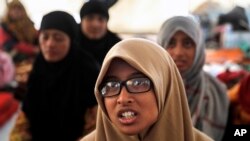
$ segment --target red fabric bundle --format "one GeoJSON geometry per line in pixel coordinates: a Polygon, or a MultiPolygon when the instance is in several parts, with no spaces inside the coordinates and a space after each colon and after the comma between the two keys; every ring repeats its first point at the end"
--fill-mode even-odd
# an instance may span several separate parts
{"type": "Polygon", "coordinates": [[[220,73],[217,77],[217,78],[226,84],[228,88],[230,88],[237,83],[244,77],[248,74],[247,72],[243,70],[239,71],[236,71],[232,72],[228,70],[224,71],[226,72],[220,73]]]}
{"type": "Polygon", "coordinates": [[[11,118],[14,113],[18,110],[18,105],[19,105],[17,100],[15,100],[15,99],[11,93],[5,92],[0,92],[0,127],[7,121],[11,118]]]}

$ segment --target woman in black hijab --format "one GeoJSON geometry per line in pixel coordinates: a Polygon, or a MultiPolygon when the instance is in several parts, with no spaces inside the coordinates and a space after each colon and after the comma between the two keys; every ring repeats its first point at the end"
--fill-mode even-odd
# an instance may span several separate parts
{"type": "Polygon", "coordinates": [[[97,61],[101,66],[105,56],[110,49],[113,45],[121,40],[121,39],[117,34],[110,31],[107,26],[109,18],[108,9],[105,4],[105,3],[98,1],[90,1],[85,3],[84,3],[82,7],[81,6],[80,14],[81,22],[79,26],[78,33],[78,41],[80,45],[81,48],[92,55],[97,61]]]}
{"type": "Polygon", "coordinates": [[[84,120],[84,114],[88,108],[90,108],[96,105],[96,101],[94,95],[94,86],[99,70],[97,64],[92,57],[85,53],[78,47],[76,47],[75,40],[77,27],[74,18],[66,12],[58,11],[54,11],[44,16],[41,23],[39,41],[41,52],[35,60],[34,67],[29,78],[28,85],[28,92],[25,100],[23,109],[30,123],[30,130],[33,141],[54,141],[58,140],[63,141],[75,141],[83,134],[84,120]]]}

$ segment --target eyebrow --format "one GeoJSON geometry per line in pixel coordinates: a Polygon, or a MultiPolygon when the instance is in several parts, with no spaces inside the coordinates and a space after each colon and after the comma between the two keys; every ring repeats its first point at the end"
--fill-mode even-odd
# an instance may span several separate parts
{"type": "Polygon", "coordinates": [[[193,42],[193,39],[191,37],[187,36],[183,39],[188,40],[192,40],[193,42]]]}
{"type": "Polygon", "coordinates": [[[39,33],[48,35],[49,34],[53,36],[62,35],[63,32],[59,30],[55,29],[50,29],[46,30],[47,29],[44,30],[39,33]],[[54,31],[51,31],[52,30],[54,31]]]}

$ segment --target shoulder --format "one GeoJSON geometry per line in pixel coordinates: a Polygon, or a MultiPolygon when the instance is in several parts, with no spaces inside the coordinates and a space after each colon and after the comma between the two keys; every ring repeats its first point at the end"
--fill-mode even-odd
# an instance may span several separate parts
{"type": "Polygon", "coordinates": [[[214,76],[213,76],[206,72],[204,72],[204,77],[206,78],[207,82],[208,83],[212,85],[216,85],[217,87],[221,87],[226,90],[226,85],[217,78],[214,76]]]}
{"type": "Polygon", "coordinates": [[[95,140],[96,130],[94,130],[94,131],[82,138],[80,141],[94,141],[95,140]]]}
{"type": "Polygon", "coordinates": [[[86,77],[86,74],[88,77],[92,77],[96,78],[98,75],[100,69],[100,65],[98,63],[91,54],[87,52],[80,48],[77,48],[73,56],[74,57],[71,67],[72,65],[71,69],[78,70],[76,71],[81,72],[82,75],[80,76],[86,77]]]}
{"type": "Polygon", "coordinates": [[[81,48],[77,47],[75,52],[76,52],[75,56],[75,60],[76,58],[79,65],[81,64],[85,66],[90,66],[88,65],[95,67],[93,68],[97,68],[99,70],[100,65],[99,67],[98,63],[93,56],[93,55],[86,51],[81,48]]]}
{"type": "Polygon", "coordinates": [[[1,23],[0,26],[0,30],[5,33],[8,34],[10,33],[8,25],[5,23],[1,23]]]}
{"type": "Polygon", "coordinates": [[[1,27],[0,25],[0,40],[2,41],[7,39],[10,38],[9,34],[2,25],[1,27]]]}
{"type": "Polygon", "coordinates": [[[121,41],[121,39],[118,35],[118,34],[115,33],[108,30],[107,33],[106,37],[110,39],[112,39],[112,41],[117,42],[121,41]]]}
{"type": "Polygon", "coordinates": [[[213,141],[213,139],[212,139],[208,136],[202,132],[194,128],[193,127],[194,132],[194,136],[196,141],[213,141]]]}

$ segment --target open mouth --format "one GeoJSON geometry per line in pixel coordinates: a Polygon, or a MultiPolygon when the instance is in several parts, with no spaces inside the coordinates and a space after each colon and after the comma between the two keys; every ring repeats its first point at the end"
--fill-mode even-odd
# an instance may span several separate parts
{"type": "Polygon", "coordinates": [[[137,117],[137,113],[133,111],[122,111],[124,112],[119,112],[118,117],[119,117],[119,121],[123,124],[130,124],[134,123],[137,117]]]}
{"type": "Polygon", "coordinates": [[[120,118],[132,118],[136,116],[136,113],[131,111],[126,111],[128,112],[124,112],[119,115],[120,118]]]}

